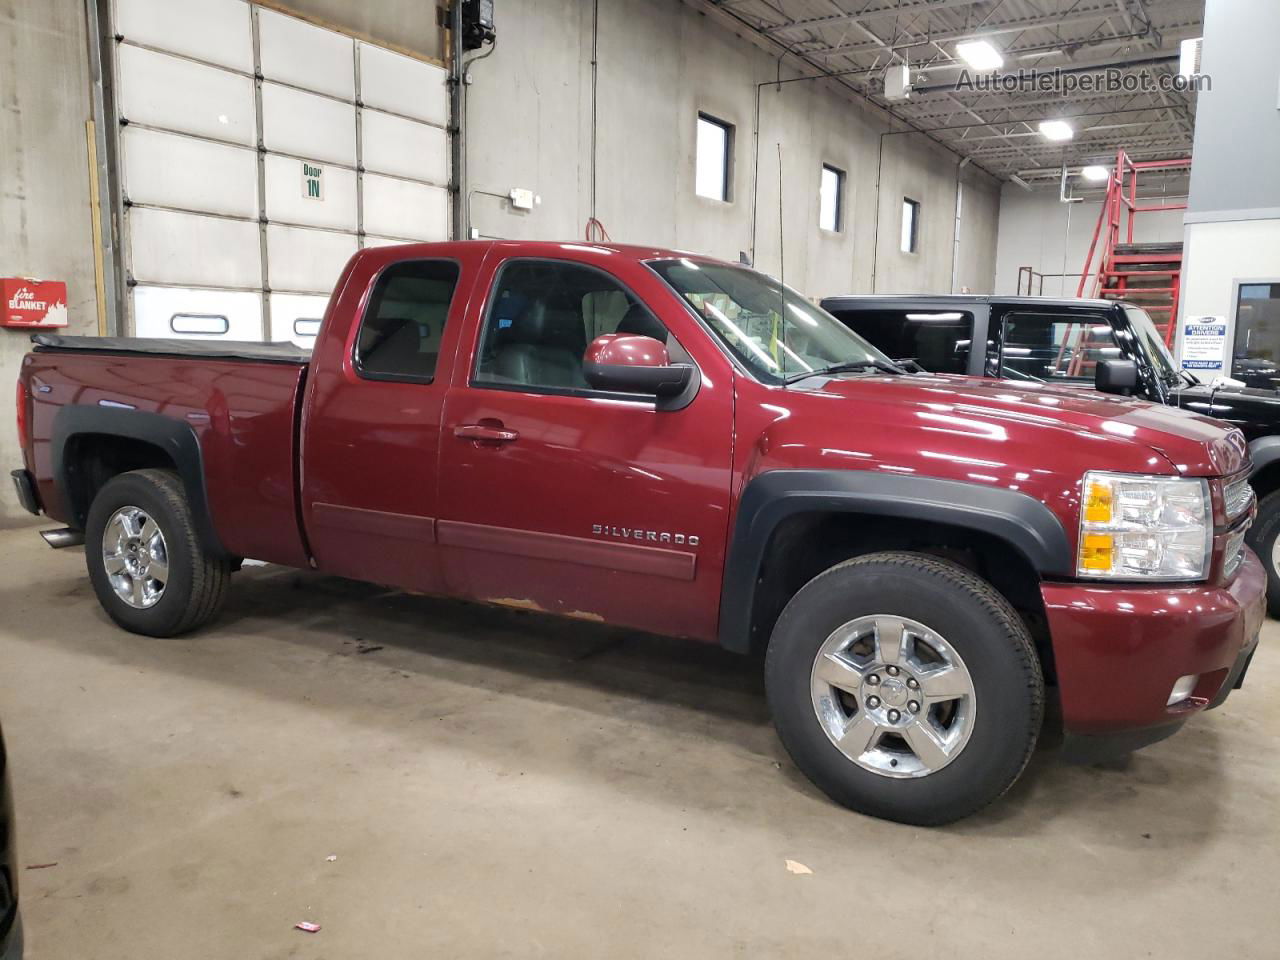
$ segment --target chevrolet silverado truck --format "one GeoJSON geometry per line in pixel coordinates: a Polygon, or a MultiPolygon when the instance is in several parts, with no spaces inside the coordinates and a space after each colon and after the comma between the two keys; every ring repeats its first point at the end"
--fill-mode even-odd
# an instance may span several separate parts
{"type": "Polygon", "coordinates": [[[820,305],[892,358],[912,361],[913,368],[942,373],[958,373],[1026,382],[1091,387],[1185,409],[1228,422],[1240,429],[1249,445],[1252,463],[1250,483],[1258,499],[1257,517],[1246,540],[1263,561],[1268,577],[1268,606],[1272,615],[1280,618],[1280,392],[1273,388],[1246,387],[1243,382],[1218,378],[1207,385],[1185,370],[1179,370],[1148,314],[1138,305],[1122,301],[954,295],[898,296],[857,296],[825,297],[820,305]],[[974,343],[985,344],[985,349],[972,350],[974,343]]]}
{"type": "Polygon", "coordinates": [[[21,369],[17,410],[25,465],[13,475],[23,503],[66,524],[53,541],[83,540],[89,577],[105,612],[125,629],[159,637],[190,630],[214,617],[244,557],[435,594],[595,621],[762,653],[768,702],[781,740],[800,769],[837,802],[872,815],[918,824],[941,824],[970,814],[999,797],[1022,772],[1052,708],[1053,738],[1080,757],[1157,741],[1240,685],[1263,621],[1264,571],[1242,540],[1254,513],[1247,446],[1233,427],[1135,399],[908,372],[794,291],[753,270],[694,255],[629,246],[501,241],[413,245],[359,251],[338,279],[310,357],[289,346],[38,336],[21,369]]]}

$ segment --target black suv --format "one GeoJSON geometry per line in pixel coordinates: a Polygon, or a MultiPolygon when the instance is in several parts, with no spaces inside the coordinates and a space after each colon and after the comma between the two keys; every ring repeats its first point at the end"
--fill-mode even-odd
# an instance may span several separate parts
{"type": "Polygon", "coordinates": [[[1258,516],[1247,537],[1268,570],[1268,605],[1272,616],[1280,616],[1280,391],[1205,384],[1177,366],[1148,314],[1140,307],[1125,301],[955,295],[919,296],[839,296],[822,299],[821,306],[889,356],[931,372],[1093,388],[1135,396],[1220,419],[1240,428],[1249,444],[1254,469],[1249,481],[1259,499],[1258,516]]]}
{"type": "Polygon", "coordinates": [[[6,756],[2,734],[0,734],[0,960],[20,960],[23,952],[23,942],[21,922],[18,912],[18,888],[13,837],[13,811],[6,756]]]}

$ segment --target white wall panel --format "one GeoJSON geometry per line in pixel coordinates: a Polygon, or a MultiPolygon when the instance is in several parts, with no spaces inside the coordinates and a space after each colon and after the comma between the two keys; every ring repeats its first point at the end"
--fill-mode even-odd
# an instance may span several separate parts
{"type": "Polygon", "coordinates": [[[322,169],[323,196],[319,200],[305,196],[302,184],[302,160],[269,153],[265,158],[266,211],[269,220],[331,228],[353,232],[357,230],[357,196],[355,172],[338,166],[319,164],[322,169]]]}
{"type": "Polygon", "coordinates": [[[443,129],[373,110],[362,110],[361,132],[362,140],[362,163],[367,170],[431,181],[443,185],[448,183],[448,147],[447,134],[443,129]]]}
{"type": "Polygon", "coordinates": [[[355,235],[270,224],[267,228],[267,242],[270,285],[275,290],[314,292],[326,294],[331,291],[348,259],[357,251],[357,239],[355,235]]]}
{"type": "Polygon", "coordinates": [[[366,235],[364,238],[364,248],[370,248],[399,245],[405,244],[407,241],[402,239],[372,235],[366,235]]]}
{"type": "Polygon", "coordinates": [[[130,126],[121,131],[122,176],[125,195],[134,203],[156,204],[244,217],[257,217],[257,156],[254,150],[130,126]]]}
{"type": "Polygon", "coordinates": [[[270,331],[268,339],[272,341],[289,341],[308,350],[313,346],[329,297],[291,294],[274,294],[270,294],[270,331]]]}
{"type": "Polygon", "coordinates": [[[262,87],[264,142],[268,150],[283,152],[310,159],[355,165],[355,106],[265,81],[262,87]]]}
{"type": "Polygon", "coordinates": [[[366,105],[387,110],[442,126],[447,126],[448,110],[447,73],[444,69],[376,46],[357,42],[360,59],[361,100],[366,105]]]}
{"type": "Polygon", "coordinates": [[[262,340],[261,294],[254,292],[220,291],[166,287],[137,286],[133,290],[134,323],[132,335],[143,337],[177,337],[185,339],[262,340]],[[218,318],[225,318],[225,333],[177,333],[174,328],[185,329],[224,329],[218,318]]]}
{"type": "Polygon", "coordinates": [[[366,173],[364,180],[364,229],[368,232],[425,241],[447,240],[449,211],[448,190],[366,173]]]}
{"type": "Polygon", "coordinates": [[[253,72],[252,42],[249,4],[241,0],[115,0],[114,30],[128,40],[216,63],[247,73],[253,72]]]}
{"type": "Polygon", "coordinates": [[[162,283],[243,287],[261,287],[261,277],[258,224],[254,222],[134,207],[126,212],[132,256],[131,273],[138,281],[162,283]]]}
{"type": "Polygon", "coordinates": [[[120,112],[129,121],[251,145],[256,144],[256,126],[253,82],[249,77],[121,43],[118,48],[120,112]]]}
{"type": "Polygon", "coordinates": [[[261,68],[265,79],[276,80],[350,100],[354,100],[354,41],[337,33],[289,16],[265,9],[259,9],[259,26],[261,68]]]}

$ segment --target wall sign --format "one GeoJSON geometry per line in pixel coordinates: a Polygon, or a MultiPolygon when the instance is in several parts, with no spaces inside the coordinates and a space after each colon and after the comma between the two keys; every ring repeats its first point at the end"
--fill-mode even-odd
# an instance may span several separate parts
{"type": "Polygon", "coordinates": [[[1222,316],[1188,317],[1184,322],[1182,349],[1182,367],[1187,370],[1220,374],[1224,373],[1226,354],[1226,341],[1227,327],[1226,318],[1222,316]]]}
{"type": "Polygon", "coordinates": [[[304,160],[301,164],[302,170],[302,196],[308,199],[323,200],[323,167],[304,160]]]}
{"type": "Polygon", "coordinates": [[[0,295],[3,299],[4,309],[0,317],[0,326],[15,328],[35,328],[66,327],[68,319],[66,283],[61,281],[49,281],[17,277],[0,279],[0,295]]]}

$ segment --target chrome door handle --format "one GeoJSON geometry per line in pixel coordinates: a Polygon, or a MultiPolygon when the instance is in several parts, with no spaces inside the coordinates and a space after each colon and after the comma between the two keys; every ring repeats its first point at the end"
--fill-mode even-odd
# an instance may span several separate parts
{"type": "Polygon", "coordinates": [[[519,432],[498,426],[477,423],[460,425],[454,428],[454,435],[459,438],[481,442],[502,443],[513,442],[519,438],[519,432]]]}

